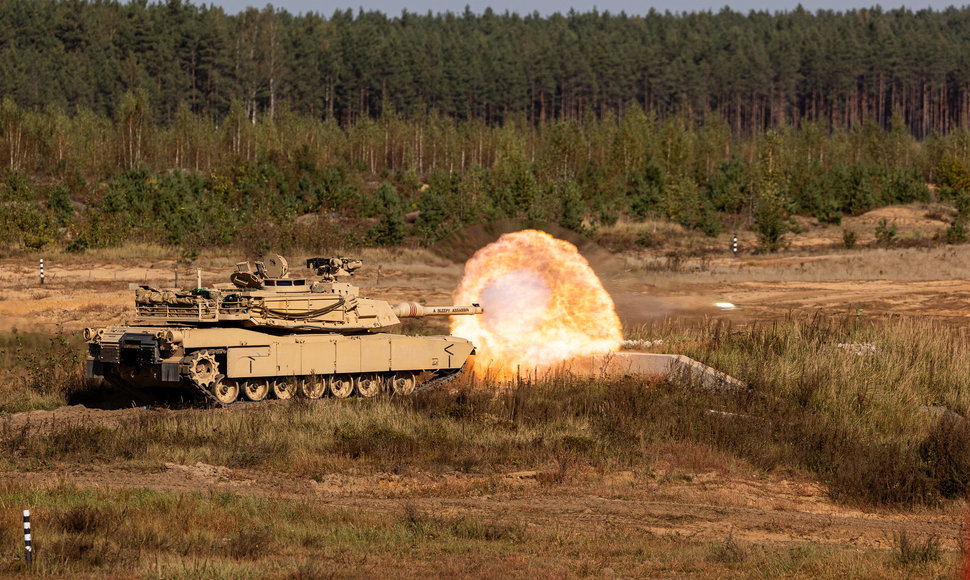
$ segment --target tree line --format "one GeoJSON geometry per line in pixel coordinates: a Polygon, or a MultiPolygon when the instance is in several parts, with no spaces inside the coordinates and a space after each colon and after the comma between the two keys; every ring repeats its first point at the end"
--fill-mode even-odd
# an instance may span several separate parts
{"type": "Polygon", "coordinates": [[[313,14],[297,17],[269,8],[228,17],[220,9],[172,1],[162,4],[45,0],[0,2],[0,236],[0,250],[61,247],[76,251],[142,240],[177,245],[191,253],[210,246],[237,245],[249,252],[368,244],[433,243],[468,224],[500,219],[559,225],[589,235],[620,220],[667,219],[713,236],[725,229],[754,228],[766,250],[778,249],[796,214],[830,224],[883,205],[936,200],[953,201],[956,209],[945,240],[960,243],[970,237],[970,131],[965,120],[967,9],[828,12],[649,14],[641,18],[597,13],[539,16],[452,14],[428,16],[338,12],[328,19],[313,14]]]}
{"type": "Polygon", "coordinates": [[[970,7],[937,11],[883,10],[751,12],[648,13],[642,16],[591,12],[548,16],[465,12],[421,15],[405,12],[393,18],[378,12],[337,11],[328,17],[313,13],[296,16],[269,6],[228,16],[221,8],[173,0],[161,3],[73,0],[0,1],[0,95],[31,111],[53,107],[71,114],[116,115],[124,93],[145,90],[148,116],[168,126],[176,122],[181,108],[221,123],[237,102],[249,120],[277,116],[282,106],[311,117],[345,124],[389,114],[421,119],[432,113],[455,120],[479,119],[492,126],[517,118],[534,125],[550,120],[621,117],[631,105],[663,118],[683,113],[692,119],[718,113],[735,134],[754,134],[789,123],[820,122],[829,130],[850,128],[870,120],[886,128],[896,114],[917,138],[970,125],[970,7]]]}
{"type": "Polygon", "coordinates": [[[0,102],[0,156],[7,164],[0,180],[0,249],[62,247],[75,251],[141,240],[181,246],[190,253],[206,247],[236,245],[255,255],[271,247],[313,249],[343,245],[421,243],[430,245],[469,224],[514,218],[538,227],[551,223],[589,235],[620,220],[668,219],[715,237],[724,229],[752,228],[762,236],[764,249],[778,249],[794,215],[806,215],[828,224],[884,205],[936,200],[955,201],[958,212],[950,241],[966,241],[970,208],[970,130],[961,129],[916,140],[898,115],[884,128],[872,120],[846,130],[830,131],[825,122],[788,123],[752,136],[734,134],[730,121],[714,113],[701,120],[684,113],[664,118],[630,105],[622,116],[552,119],[536,125],[522,119],[491,125],[483,119],[455,120],[432,113],[421,119],[384,112],[377,120],[366,116],[347,124],[295,112],[281,103],[275,118],[261,117],[254,123],[237,100],[221,123],[181,105],[170,125],[153,120],[146,91],[123,94],[116,119],[88,112],[70,117],[54,107],[35,112],[7,99],[0,102]]]}

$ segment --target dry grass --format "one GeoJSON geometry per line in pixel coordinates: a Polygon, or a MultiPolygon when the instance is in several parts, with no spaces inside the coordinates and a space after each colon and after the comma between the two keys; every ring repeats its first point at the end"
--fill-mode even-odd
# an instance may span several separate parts
{"type": "Polygon", "coordinates": [[[909,318],[871,320],[854,317],[836,320],[818,316],[737,328],[721,323],[681,327],[643,328],[631,331],[632,337],[667,335],[662,349],[694,357],[747,382],[751,389],[745,396],[725,398],[716,408],[736,414],[715,416],[697,426],[703,438],[772,469],[784,464],[805,467],[830,483],[833,494],[842,500],[869,504],[932,503],[967,493],[970,476],[970,405],[970,362],[963,354],[970,348],[970,332],[938,322],[909,318]],[[842,345],[866,345],[860,349],[842,345]]]}
{"type": "Polygon", "coordinates": [[[84,353],[82,349],[83,339],[75,333],[52,335],[37,333],[13,333],[0,333],[0,416],[21,411],[36,409],[52,409],[66,404],[74,393],[84,390],[85,384],[83,363],[84,353]]]}
{"type": "Polygon", "coordinates": [[[654,219],[647,219],[641,222],[632,221],[627,218],[621,218],[615,224],[598,228],[594,237],[596,242],[613,252],[648,249],[656,250],[666,248],[689,252],[693,250],[705,250],[710,247],[718,246],[718,241],[693,230],[687,230],[677,223],[654,219]]]}
{"type": "MultiPolygon", "coordinates": [[[[807,318],[742,328],[716,324],[673,324],[632,329],[631,337],[664,338],[663,348],[697,357],[748,382],[752,389],[740,397],[708,392],[672,380],[645,383],[640,379],[596,380],[562,374],[544,382],[522,381],[503,389],[471,381],[454,391],[435,391],[401,399],[296,401],[223,410],[208,409],[137,414],[116,423],[66,423],[15,428],[0,419],[1,470],[34,471],[65,465],[92,465],[147,474],[165,470],[164,463],[214,465],[326,482],[335,474],[472,473],[474,478],[379,493],[411,504],[395,507],[365,501],[353,510],[333,507],[325,500],[209,492],[113,491],[64,486],[0,483],[0,505],[17,508],[0,510],[0,575],[22,572],[14,517],[21,506],[34,508],[39,575],[139,575],[158,577],[302,577],[384,575],[579,577],[587,575],[725,577],[897,577],[901,570],[920,576],[941,576],[953,568],[953,554],[941,552],[937,538],[894,537],[892,551],[861,552],[808,544],[770,545],[738,540],[729,532],[718,541],[654,534],[606,525],[528,525],[516,513],[486,516],[433,509],[441,499],[520,493],[504,474],[534,469],[534,493],[567,496],[579,488],[600,496],[641,498],[643,484],[668,489],[702,474],[806,473],[826,482],[836,500],[869,506],[931,505],[966,494],[970,475],[970,429],[962,418],[970,411],[968,333],[936,323],[905,319],[872,320],[807,318]],[[920,409],[928,404],[947,408],[955,414],[931,414],[920,409]],[[873,344],[861,352],[837,346],[846,343],[873,344]]],[[[36,337],[34,349],[44,353],[45,343],[36,337]]]]}
{"type": "MultiPolygon", "coordinates": [[[[497,517],[447,516],[411,502],[390,511],[364,505],[349,510],[319,501],[253,497],[202,491],[181,493],[135,489],[120,491],[95,490],[57,484],[37,488],[8,483],[0,484],[0,504],[17,508],[0,511],[0,574],[12,575],[25,573],[19,534],[19,507],[31,507],[36,557],[31,576],[68,577],[140,576],[158,578],[305,578],[379,576],[560,578],[594,576],[651,577],[671,575],[698,578],[781,577],[797,578],[830,577],[890,578],[898,575],[900,563],[890,554],[823,547],[807,543],[776,546],[743,546],[730,535],[714,544],[682,536],[621,531],[609,526],[566,527],[525,525],[515,513],[497,517]]],[[[951,554],[907,563],[910,573],[940,577],[953,567],[951,554]]]]}
{"type": "Polygon", "coordinates": [[[697,254],[668,252],[664,254],[646,253],[626,256],[625,263],[630,270],[639,273],[639,281],[660,288],[682,288],[684,284],[697,283],[699,274],[716,283],[762,282],[783,280],[787,282],[866,281],[879,280],[900,281],[963,280],[970,266],[970,245],[882,249],[869,249],[863,252],[838,249],[822,254],[803,252],[791,252],[768,256],[742,256],[734,260],[725,249],[716,254],[703,253],[697,254]]]}
{"type": "MultiPolygon", "coordinates": [[[[875,504],[932,503],[967,492],[970,473],[970,361],[961,355],[970,348],[970,332],[936,322],[905,318],[832,320],[819,316],[736,328],[724,323],[672,324],[627,329],[630,338],[662,338],[661,350],[690,355],[745,381],[751,389],[738,398],[684,387],[676,380],[644,384],[641,379],[592,380],[564,373],[540,382],[522,381],[496,392],[492,385],[469,382],[455,392],[435,391],[404,399],[297,401],[291,404],[269,404],[228,411],[206,410],[143,417],[118,429],[86,424],[57,426],[50,434],[4,427],[0,440],[14,453],[0,460],[10,467],[65,461],[206,463],[231,467],[276,470],[309,478],[350,467],[382,472],[397,464],[432,471],[455,469],[483,474],[527,464],[545,469],[554,484],[566,481],[572,468],[607,461],[617,467],[649,469],[656,446],[685,441],[738,454],[766,469],[803,468],[832,483],[832,493],[846,501],[875,504]],[[246,445],[222,445],[222,441],[245,441],[246,445]],[[862,350],[839,345],[864,344],[862,350]],[[712,408],[729,414],[707,414],[712,408]]],[[[80,339],[7,335],[0,357],[5,376],[4,411],[53,407],[81,394],[80,339]]]]}
{"type": "Polygon", "coordinates": [[[970,346],[966,330],[913,319],[870,320],[851,318],[838,321],[816,317],[740,328],[718,323],[633,329],[630,335],[665,338],[662,349],[690,355],[745,381],[751,388],[740,396],[719,394],[681,384],[677,378],[648,384],[634,377],[606,380],[577,377],[566,373],[538,382],[522,381],[503,389],[471,382],[454,392],[434,391],[403,399],[297,401],[287,404],[266,404],[230,410],[207,410],[142,416],[115,428],[86,424],[61,424],[44,433],[1,426],[0,441],[13,452],[0,460],[7,468],[41,467],[63,461],[78,463],[200,463],[283,472],[309,478],[347,469],[382,472],[401,467],[438,472],[453,470],[487,474],[529,465],[544,471],[550,483],[566,483],[577,468],[592,468],[605,461],[616,469],[653,470],[657,449],[682,441],[701,451],[699,463],[714,464],[717,452],[733,453],[766,470],[803,469],[830,483],[832,494],[842,501],[872,505],[931,504],[967,493],[970,472],[970,361],[961,356],[970,346]],[[861,351],[838,346],[847,343],[871,345],[861,351]]]}
{"type": "MultiPolygon", "coordinates": [[[[186,259],[179,247],[145,243],[128,243],[117,247],[87,249],[83,254],[74,254],[55,249],[51,249],[21,253],[18,259],[34,264],[41,258],[49,261],[79,265],[90,264],[140,264],[180,260],[186,259]]],[[[393,262],[397,264],[424,263],[434,261],[439,263],[442,259],[424,248],[412,247],[335,247],[331,249],[332,255],[363,257],[366,263],[393,262]]],[[[191,263],[203,266],[231,266],[246,258],[238,248],[230,247],[211,247],[199,251],[198,255],[191,258],[191,263]]],[[[287,258],[292,257],[295,265],[300,265],[302,261],[297,259],[299,257],[320,255],[319,252],[296,249],[287,254],[287,258]]]]}

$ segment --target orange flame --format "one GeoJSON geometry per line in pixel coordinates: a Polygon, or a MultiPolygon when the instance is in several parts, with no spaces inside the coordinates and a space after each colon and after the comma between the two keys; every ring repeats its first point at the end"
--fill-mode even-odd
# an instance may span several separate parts
{"type": "Polygon", "coordinates": [[[573,245],[540,231],[525,230],[505,235],[477,252],[465,265],[465,274],[454,295],[456,305],[477,302],[484,307],[484,315],[472,317],[452,317],[452,333],[471,340],[476,346],[475,372],[481,375],[489,374],[498,378],[508,378],[518,372],[529,373],[542,370],[579,356],[602,354],[618,350],[622,340],[621,326],[612,300],[587,262],[573,245]]]}

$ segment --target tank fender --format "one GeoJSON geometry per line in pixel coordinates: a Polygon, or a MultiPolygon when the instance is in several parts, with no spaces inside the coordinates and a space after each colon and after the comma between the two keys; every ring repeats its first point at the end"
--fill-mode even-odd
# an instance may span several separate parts
{"type": "Polygon", "coordinates": [[[263,345],[259,346],[246,346],[232,347],[228,349],[226,373],[229,378],[265,376],[273,376],[278,374],[276,351],[275,345],[263,345]]]}

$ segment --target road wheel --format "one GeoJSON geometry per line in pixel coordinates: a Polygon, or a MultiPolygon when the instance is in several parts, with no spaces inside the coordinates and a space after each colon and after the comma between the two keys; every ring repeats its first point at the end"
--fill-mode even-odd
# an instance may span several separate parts
{"type": "Polygon", "coordinates": [[[255,379],[257,380],[247,380],[242,383],[242,391],[245,398],[251,401],[260,401],[266,398],[269,391],[269,386],[266,380],[255,379]]]}
{"type": "Polygon", "coordinates": [[[213,382],[210,391],[219,403],[223,405],[228,405],[236,401],[240,390],[237,382],[230,379],[226,379],[223,375],[218,374],[213,382]]]}
{"type": "Polygon", "coordinates": [[[363,397],[369,398],[377,396],[381,393],[383,385],[383,379],[380,375],[372,373],[361,374],[357,379],[357,392],[363,397]]]}
{"type": "Polygon", "coordinates": [[[354,387],[354,383],[350,375],[334,375],[329,378],[330,391],[334,397],[341,398],[348,398],[353,393],[354,387]]]}
{"type": "Polygon", "coordinates": [[[416,376],[414,373],[406,372],[396,373],[392,376],[391,381],[392,390],[395,395],[400,395],[404,396],[409,395],[415,390],[416,384],[416,376]]]}
{"type": "Polygon", "coordinates": [[[271,380],[272,387],[271,387],[273,395],[278,399],[283,400],[291,399],[296,390],[296,381],[281,379],[277,379],[272,381],[271,380]]]}
{"type": "Polygon", "coordinates": [[[325,393],[327,386],[327,381],[325,377],[311,376],[301,382],[301,387],[300,391],[303,396],[309,399],[318,399],[325,393]]]}

